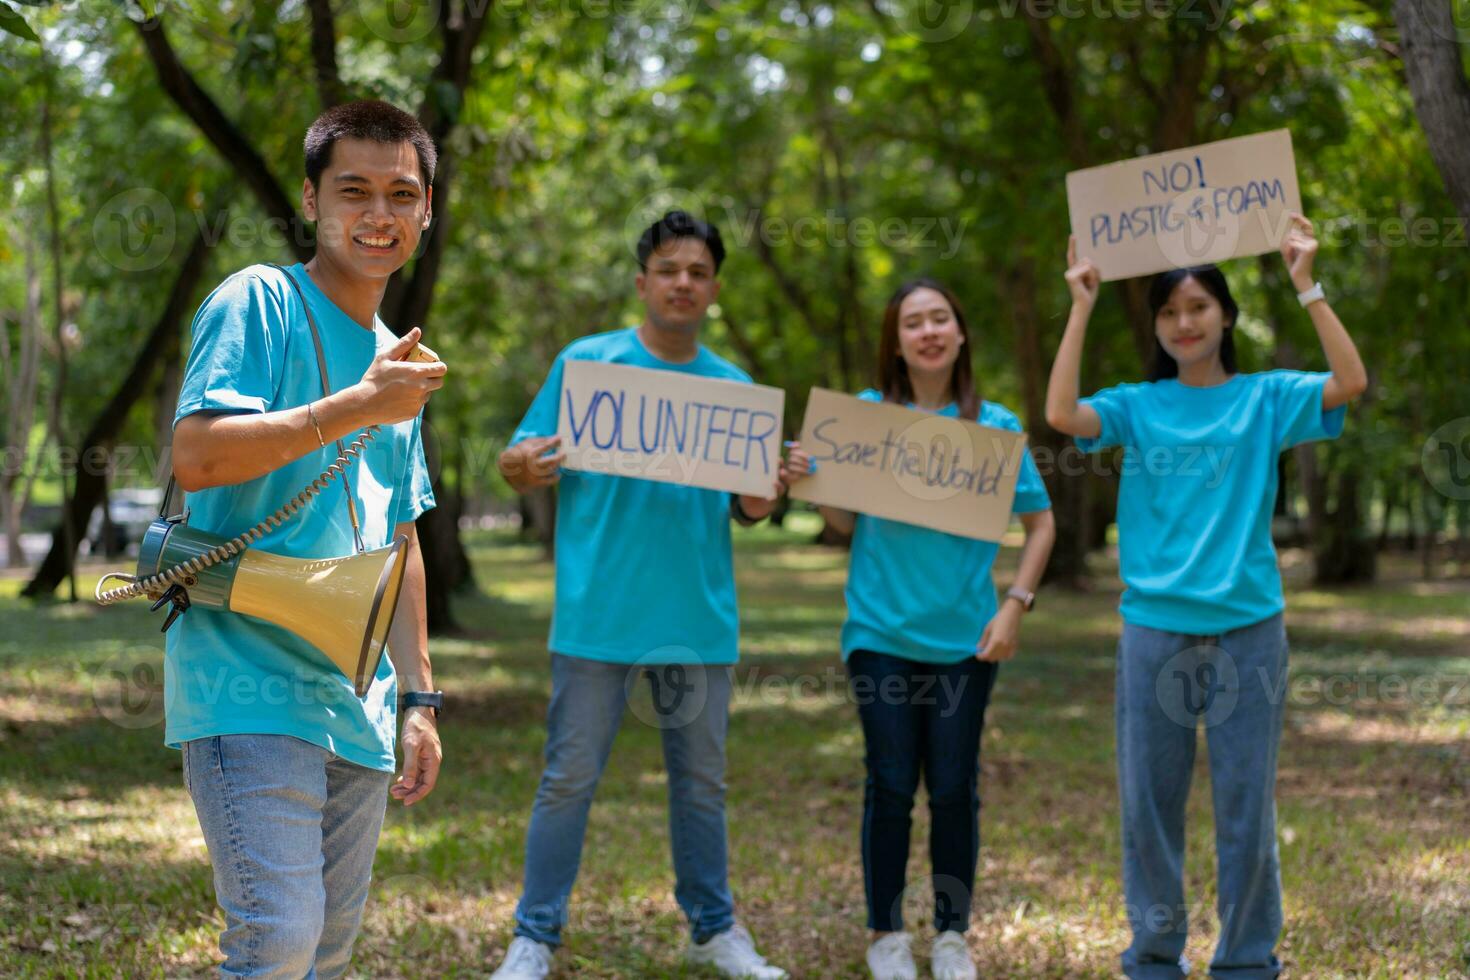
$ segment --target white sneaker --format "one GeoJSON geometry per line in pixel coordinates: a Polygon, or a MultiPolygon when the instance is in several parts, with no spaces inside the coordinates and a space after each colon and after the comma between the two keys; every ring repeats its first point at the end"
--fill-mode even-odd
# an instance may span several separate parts
{"type": "Polygon", "coordinates": [[[491,980],[541,980],[548,976],[552,966],[553,950],[550,946],[522,936],[517,936],[513,940],[500,967],[491,976],[491,980]]]}
{"type": "Polygon", "coordinates": [[[917,980],[917,968],[910,950],[911,936],[908,932],[892,932],[884,935],[871,944],[866,955],[866,962],[874,980],[917,980]]]}
{"type": "Polygon", "coordinates": [[[977,973],[963,934],[956,931],[945,931],[936,936],[931,947],[931,969],[934,980],[976,980],[977,973]]]}
{"type": "Polygon", "coordinates": [[[691,943],[686,952],[686,958],[690,963],[711,965],[726,977],[753,980],[784,980],[789,976],[785,970],[769,964],[756,950],[750,933],[744,926],[737,924],[727,930],[718,934],[702,944],[691,943]]]}

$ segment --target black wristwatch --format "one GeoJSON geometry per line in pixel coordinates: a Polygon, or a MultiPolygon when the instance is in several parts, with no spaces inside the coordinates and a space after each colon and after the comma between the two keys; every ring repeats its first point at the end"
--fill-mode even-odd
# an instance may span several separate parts
{"type": "Polygon", "coordinates": [[[399,700],[400,711],[415,707],[427,707],[433,710],[436,720],[443,706],[444,696],[442,691],[429,692],[419,691],[410,691],[401,694],[399,700]]]}

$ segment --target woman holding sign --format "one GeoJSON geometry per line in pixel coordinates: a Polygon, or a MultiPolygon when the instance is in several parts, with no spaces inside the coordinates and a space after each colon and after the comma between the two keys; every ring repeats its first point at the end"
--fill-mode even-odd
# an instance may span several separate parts
{"type": "Polygon", "coordinates": [[[1183,889],[1184,817],[1200,717],[1206,726],[1215,812],[1221,930],[1210,971],[1213,976],[1273,977],[1281,970],[1274,950],[1283,921],[1273,799],[1287,657],[1281,581],[1270,531],[1280,453],[1293,445],[1340,435],[1347,402],[1364,392],[1367,374],[1354,345],[1311,275],[1318,244],[1309,221],[1295,213],[1280,251],[1319,336],[1331,373],[1284,371],[1237,373],[1233,335],[1239,312],[1223,273],[1214,266],[1172,270],[1155,278],[1148,293],[1157,342],[1149,381],[1112,387],[1078,401],[1078,378],[1086,328],[1100,288],[1098,269],[1069,249],[1071,312],[1052,372],[1047,399],[1047,421],[1089,451],[1119,446],[1124,450],[1117,516],[1123,596],[1116,694],[1118,771],[1122,809],[1125,895],[1133,939],[1121,962],[1129,978],[1183,977],[1187,919],[1183,889]]]}
{"type": "MultiPolygon", "coordinates": [[[[1027,535],[1012,588],[999,604],[991,572],[998,544],[822,506],[821,511],[832,526],[853,536],[846,596],[848,613],[840,639],[865,737],[867,773],[861,843],[869,926],[875,933],[865,959],[876,980],[907,980],[918,975],[902,920],[912,809],[921,773],[929,796],[936,937],[930,965],[936,980],[963,980],[977,976],[963,935],[968,927],[979,845],[978,761],[983,718],[1000,663],[1016,654],[1022,616],[1030,609],[1056,534],[1049,499],[1029,451],[1024,455],[1013,504],[1027,535]]],[[[1021,423],[1009,409],[979,398],[973,381],[969,330],[955,295],[938,282],[922,278],[902,286],[889,301],[883,319],[878,370],[880,386],[858,396],[1019,432],[1021,423]]],[[[798,477],[810,472],[807,454],[795,447],[787,471],[798,477]]]]}

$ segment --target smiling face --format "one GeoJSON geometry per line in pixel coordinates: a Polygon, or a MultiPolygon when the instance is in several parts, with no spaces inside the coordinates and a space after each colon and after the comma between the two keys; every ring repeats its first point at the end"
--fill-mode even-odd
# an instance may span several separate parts
{"type": "Polygon", "coordinates": [[[330,159],[315,187],[309,179],[303,185],[303,210],[307,219],[317,223],[317,257],[351,278],[386,279],[411,258],[430,219],[431,188],[425,187],[419,159],[411,142],[387,143],[346,137],[331,144],[330,159]]]}
{"type": "Polygon", "coordinates": [[[1155,322],[1156,336],[1166,352],[1175,360],[1181,369],[1188,365],[1209,361],[1217,357],[1225,329],[1230,326],[1220,302],[1194,276],[1188,276],[1178,283],[1156,315],[1155,322]]]}
{"type": "Polygon", "coordinates": [[[718,296],[720,287],[712,254],[704,241],[698,238],[682,237],[661,244],[648,258],[645,271],[635,277],[638,294],[645,304],[648,320],[656,329],[683,332],[694,331],[703,320],[709,307],[718,296]]]}
{"type": "Polygon", "coordinates": [[[908,367],[910,374],[948,375],[961,354],[965,340],[954,311],[945,297],[934,289],[921,287],[912,291],[901,301],[898,317],[898,346],[900,355],[908,367]]]}

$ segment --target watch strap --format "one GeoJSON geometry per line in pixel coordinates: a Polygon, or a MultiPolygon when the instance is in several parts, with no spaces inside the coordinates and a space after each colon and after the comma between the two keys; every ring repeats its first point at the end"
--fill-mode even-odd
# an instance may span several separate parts
{"type": "Polygon", "coordinates": [[[423,691],[411,691],[402,693],[399,698],[400,708],[404,710],[414,707],[427,707],[433,709],[436,719],[443,706],[444,696],[442,691],[427,692],[423,691]]]}
{"type": "Polygon", "coordinates": [[[1036,593],[1017,587],[1011,587],[1006,594],[1006,598],[1014,598],[1021,602],[1024,611],[1029,612],[1034,607],[1036,598],[1036,593]]]}
{"type": "Polygon", "coordinates": [[[1325,299],[1325,292],[1321,282],[1317,282],[1309,289],[1298,293],[1298,300],[1301,306],[1305,308],[1314,302],[1325,299]]]}

